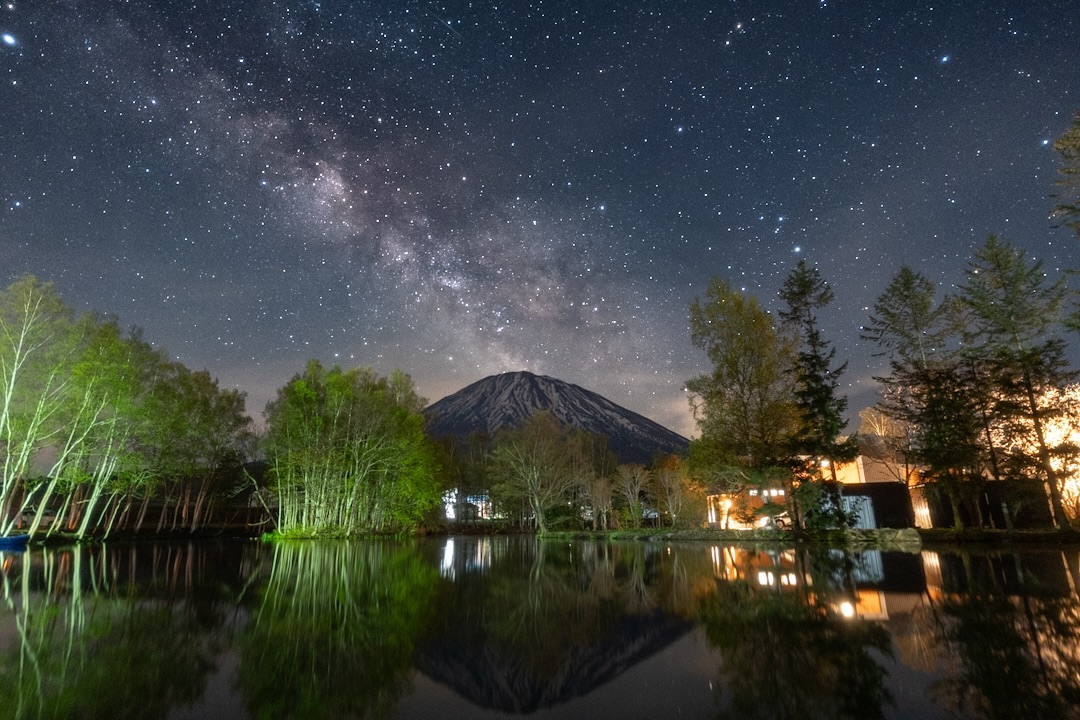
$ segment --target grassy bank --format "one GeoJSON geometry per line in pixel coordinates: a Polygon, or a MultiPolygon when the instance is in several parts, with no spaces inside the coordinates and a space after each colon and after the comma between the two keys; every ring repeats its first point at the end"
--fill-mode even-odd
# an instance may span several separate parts
{"type": "Polygon", "coordinates": [[[775,543],[779,544],[818,543],[855,549],[876,549],[918,552],[922,545],[919,531],[912,529],[843,530],[821,531],[783,531],[768,529],[740,530],[649,528],[634,530],[620,530],[605,532],[579,531],[564,531],[550,532],[544,535],[544,539],[594,539],[646,541],[682,541],[686,540],[734,543],[775,543]]]}

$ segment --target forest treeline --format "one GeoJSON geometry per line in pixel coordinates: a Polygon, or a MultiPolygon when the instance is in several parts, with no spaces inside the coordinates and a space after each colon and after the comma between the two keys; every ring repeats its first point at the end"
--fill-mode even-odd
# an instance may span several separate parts
{"type": "Polygon", "coordinates": [[[77,537],[106,536],[116,531],[199,529],[222,494],[221,485],[239,482],[243,462],[252,452],[254,436],[241,391],[222,389],[207,371],[192,371],[151,346],[138,331],[123,332],[115,319],[89,312],[79,317],[63,302],[52,285],[25,275],[0,293],[0,510],[0,535],[11,535],[18,528],[33,535],[63,532],[77,537]]]}
{"type": "Polygon", "coordinates": [[[207,371],[192,371],[149,344],[138,331],[124,332],[115,319],[88,312],[80,317],[64,304],[53,285],[25,275],[0,293],[0,455],[3,485],[0,489],[0,536],[24,532],[36,537],[104,538],[114,534],[197,532],[207,529],[266,530],[294,536],[343,536],[410,531],[425,523],[441,521],[444,491],[453,487],[465,492],[483,483],[504,522],[545,531],[551,518],[567,519],[572,499],[587,500],[602,527],[640,525],[647,513],[646,496],[656,497],[667,518],[678,519],[688,500],[677,457],[652,470],[642,465],[617,466],[604,438],[563,427],[550,413],[538,413],[523,426],[471,441],[483,445],[483,456],[428,437],[422,411],[428,402],[417,394],[409,375],[396,370],[387,378],[368,368],[325,367],[315,359],[283,386],[265,409],[266,431],[257,436],[241,391],[221,388],[207,371]]]}
{"type": "MultiPolygon", "coordinates": [[[[0,293],[0,537],[23,531],[35,536],[106,537],[114,533],[199,531],[209,524],[261,527],[299,536],[409,531],[435,519],[447,489],[483,494],[506,521],[544,531],[553,526],[634,527],[646,522],[700,524],[707,493],[746,498],[748,491],[781,488],[763,508],[741,508],[744,522],[786,511],[798,526],[849,525],[835,482],[835,467],[867,449],[867,440],[845,433],[846,398],[838,391],[844,368],[817,317],[834,293],[818,269],[802,260],[785,279],[776,318],[754,298],[716,278],[690,308],[691,341],[708,355],[713,370],[687,382],[699,431],[688,458],[657,458],[652,467],[616,464],[603,439],[563,427],[548,413],[538,413],[523,426],[456,444],[437,443],[425,433],[422,400],[407,374],[323,366],[314,359],[285,385],[265,410],[266,432],[259,439],[238,390],[223,389],[207,371],[192,371],[110,317],[72,312],[52,285],[24,275],[0,293]]],[[[1051,280],[1039,261],[993,235],[974,253],[960,287],[941,295],[930,278],[902,267],[874,305],[862,332],[888,362],[879,405],[869,414],[878,451],[933,485],[951,502],[958,521],[986,481],[1034,477],[1043,482],[1058,528],[1080,515],[1080,500],[1068,480],[1076,476],[1080,450],[1061,426],[1077,428],[1076,372],[1067,363],[1065,332],[1080,330],[1080,314],[1066,274],[1051,280]]],[[[1063,159],[1054,215],[1080,235],[1080,114],[1055,146],[1063,159]]]]}
{"type": "MultiPolygon", "coordinates": [[[[1063,529],[1080,517],[1080,489],[1075,486],[1080,458],[1076,428],[1080,427],[1076,371],[1068,366],[1066,332],[1080,330],[1080,312],[1066,272],[1052,280],[1041,262],[1003,240],[991,235],[969,260],[961,285],[942,294],[931,279],[905,266],[900,269],[875,302],[862,330],[862,340],[875,344],[889,371],[876,379],[881,385],[881,401],[863,414],[870,436],[844,434],[846,399],[838,391],[845,368],[820,325],[817,313],[833,301],[834,292],[819,270],[803,260],[786,277],[779,294],[782,306],[776,318],[755,299],[717,278],[691,306],[691,341],[708,354],[713,370],[688,382],[700,436],[691,445],[690,468],[712,491],[737,499],[769,487],[780,490],[785,502],[734,509],[744,522],[755,514],[789,513],[797,525],[843,526],[853,520],[844,513],[836,481],[836,467],[861,453],[874,455],[897,468],[897,481],[926,483],[950,505],[955,522],[962,526],[965,514],[982,524],[977,498],[988,481],[1035,478],[1042,481],[1056,527],[1063,529]]],[[[1063,160],[1053,216],[1080,235],[1080,114],[1055,145],[1063,160]]]]}
{"type": "Polygon", "coordinates": [[[1063,529],[1080,515],[1080,501],[1075,484],[1080,456],[1075,429],[1080,427],[1080,398],[1075,391],[1077,372],[1068,365],[1065,333],[1080,324],[1064,275],[1052,281],[1039,261],[992,235],[975,253],[956,292],[941,294],[929,278],[904,266],[877,299],[862,330],[862,340],[875,344],[888,364],[888,373],[879,377],[881,401],[863,413],[865,435],[844,434],[846,399],[838,392],[845,367],[822,332],[816,313],[833,300],[833,292],[818,270],[801,261],[787,277],[780,294],[785,305],[776,319],[751,297],[716,278],[691,308],[692,339],[710,357],[714,370],[688,382],[700,434],[691,444],[690,468],[713,492],[737,499],[777,487],[785,501],[760,508],[737,507],[736,514],[788,512],[797,526],[842,527],[851,523],[839,495],[836,468],[863,453],[886,462],[901,482],[925,484],[950,505],[955,522],[962,526],[964,517],[979,518],[978,498],[988,481],[1039,479],[1043,483],[1056,527],[1063,529]]]}

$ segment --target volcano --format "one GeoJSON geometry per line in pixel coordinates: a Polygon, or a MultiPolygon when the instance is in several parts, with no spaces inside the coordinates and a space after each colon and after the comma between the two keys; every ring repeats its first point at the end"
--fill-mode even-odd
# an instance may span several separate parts
{"type": "Polygon", "coordinates": [[[543,410],[549,411],[565,425],[606,436],[609,442],[609,447],[621,463],[650,463],[656,454],[685,454],[690,442],[684,437],[639,414],[620,406],[598,394],[564,381],[521,371],[488,376],[430,405],[424,412],[428,422],[428,431],[435,437],[465,437],[474,433],[493,434],[500,429],[520,426],[533,413],[543,410]]]}

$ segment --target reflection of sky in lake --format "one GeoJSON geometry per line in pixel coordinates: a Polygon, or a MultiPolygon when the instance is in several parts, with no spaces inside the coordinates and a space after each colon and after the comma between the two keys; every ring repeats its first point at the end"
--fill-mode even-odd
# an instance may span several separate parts
{"type": "MultiPolygon", "coordinates": [[[[693,633],[678,640],[666,649],[643,661],[613,681],[598,688],[584,697],[575,698],[555,707],[541,709],[526,716],[532,720],[575,720],[587,718],[712,718],[715,713],[711,687],[715,676],[716,657],[699,633],[693,633]]],[[[397,709],[396,718],[420,720],[432,717],[432,708],[438,708],[438,720],[482,720],[509,717],[500,711],[479,708],[444,685],[417,674],[415,678],[415,693],[403,699],[397,709]]]]}
{"type": "Polygon", "coordinates": [[[893,698],[867,710],[887,718],[989,718],[986,702],[1006,702],[1013,717],[1080,717],[1056,696],[1080,690],[1080,604],[1069,577],[1080,577],[1078,548],[994,552],[852,553],[780,546],[759,549],[709,543],[538,541],[531,537],[460,537],[406,543],[170,544],[55,550],[32,549],[5,565],[6,605],[0,606],[0,708],[15,707],[20,680],[31,706],[38,686],[49,703],[72,701],[85,717],[140,697],[170,720],[282,717],[387,715],[401,719],[551,719],[710,718],[760,705],[759,717],[792,717],[791,708],[811,708],[813,717],[829,717],[846,699],[893,698]],[[42,678],[18,675],[22,651],[33,654],[42,678]],[[853,677],[865,668],[882,670],[881,680],[853,677]],[[842,696],[851,682],[870,693],[842,696]],[[85,577],[79,593],[71,591],[73,577],[85,577]]]}

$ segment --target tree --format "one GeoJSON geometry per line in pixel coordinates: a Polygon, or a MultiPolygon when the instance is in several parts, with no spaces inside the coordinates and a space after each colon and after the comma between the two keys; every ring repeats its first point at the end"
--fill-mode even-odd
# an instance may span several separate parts
{"type": "Polygon", "coordinates": [[[1075,116],[1069,129],[1053,143],[1061,158],[1062,163],[1059,169],[1060,176],[1056,184],[1062,190],[1053,197],[1058,201],[1053,215],[1060,219],[1062,223],[1080,234],[1080,111],[1075,116]]]}
{"type": "Polygon", "coordinates": [[[615,490],[624,502],[624,516],[632,528],[640,528],[644,515],[644,496],[650,485],[651,473],[645,465],[637,463],[619,464],[616,472],[615,481],[615,490]]]}
{"type": "Polygon", "coordinates": [[[453,510],[457,522],[470,521],[480,518],[491,519],[488,470],[490,462],[492,438],[486,432],[476,431],[464,437],[444,437],[437,440],[440,451],[440,464],[443,469],[447,491],[444,501],[455,505],[453,510]],[[486,507],[470,505],[469,498],[488,498],[480,503],[486,507]]]}
{"type": "Polygon", "coordinates": [[[954,329],[952,323],[954,303],[948,298],[939,304],[936,299],[936,288],[930,280],[904,265],[875,302],[868,324],[862,330],[862,338],[873,341],[881,347],[894,371],[925,367],[945,353],[954,329]]]}
{"type": "MultiPolygon", "coordinates": [[[[49,473],[51,488],[58,480],[66,500],[58,518],[66,517],[68,527],[81,539],[98,530],[107,536],[116,520],[120,497],[126,494],[128,480],[139,471],[139,456],[133,442],[138,404],[143,391],[141,380],[132,360],[134,346],[124,335],[116,321],[89,314],[79,322],[83,347],[69,369],[69,403],[64,413],[65,441],[49,473]]],[[[48,502],[47,494],[41,505],[48,502]]]]}
{"type": "MultiPolygon", "coordinates": [[[[49,533],[62,526],[80,538],[92,534],[105,535],[128,518],[134,495],[142,494],[145,508],[153,478],[164,471],[183,476],[235,458],[237,441],[251,423],[243,411],[243,394],[220,390],[208,373],[191,373],[145,343],[137,333],[126,336],[115,319],[88,312],[77,319],[51,286],[26,275],[0,293],[0,460],[3,464],[0,498],[0,533],[7,533],[30,512],[29,532],[36,535],[55,498],[60,506],[49,533]],[[187,378],[187,389],[172,394],[165,392],[168,378],[187,378]],[[167,465],[161,460],[182,455],[193,459],[186,465],[167,465]],[[37,468],[46,468],[43,478],[33,476],[37,468]]],[[[197,493],[192,518],[205,516],[208,495],[197,493]]]]}
{"type": "Polygon", "coordinates": [[[743,294],[721,280],[713,278],[702,301],[695,298],[690,310],[692,344],[706,352],[713,366],[712,372],[689,380],[687,387],[700,435],[691,442],[688,472],[711,493],[725,495],[734,505],[736,514],[748,519],[745,492],[752,488],[761,488],[791,474],[778,470],[789,452],[790,440],[800,423],[795,398],[795,377],[792,372],[796,348],[793,334],[778,331],[771,317],[752,296],[743,294]]]}
{"type": "Polygon", "coordinates": [[[934,283],[904,265],[874,304],[868,323],[863,329],[862,338],[876,343],[888,359],[891,372],[888,376],[875,378],[884,385],[884,394],[877,408],[900,428],[907,428],[908,456],[921,466],[924,477],[936,481],[952,503],[956,525],[963,525],[960,505],[976,493],[982,481],[983,437],[984,421],[988,421],[986,393],[979,390],[977,366],[957,352],[958,306],[956,298],[947,297],[938,303],[934,283]]]}
{"type": "Polygon", "coordinates": [[[694,345],[706,352],[713,366],[711,374],[694,377],[687,384],[702,443],[712,445],[721,457],[751,468],[762,468],[777,463],[784,453],[788,437],[796,427],[798,413],[792,400],[795,389],[794,380],[790,372],[795,356],[792,338],[777,331],[771,318],[752,296],[747,296],[718,279],[712,279],[703,302],[696,298],[690,308],[691,338],[694,345]]]}
{"type": "Polygon", "coordinates": [[[168,481],[170,498],[174,493],[172,528],[186,527],[193,532],[204,523],[219,499],[235,491],[233,484],[252,443],[251,420],[245,413],[244,392],[219,388],[217,380],[206,371],[193,372],[179,363],[169,363],[158,368],[155,376],[154,399],[149,401],[145,418],[159,436],[163,432],[168,434],[168,454],[159,454],[152,471],[156,478],[168,481]]]}
{"type": "Polygon", "coordinates": [[[978,515],[977,496],[983,482],[984,448],[982,441],[981,409],[975,382],[977,377],[969,372],[971,365],[932,365],[913,374],[911,400],[912,416],[916,421],[915,437],[916,457],[923,467],[922,472],[926,479],[935,481],[948,498],[952,506],[955,527],[964,527],[960,506],[966,503],[978,515]]]}
{"type": "Polygon", "coordinates": [[[661,458],[655,464],[652,474],[652,485],[650,494],[654,499],[661,513],[668,516],[673,527],[681,523],[686,524],[686,518],[692,516],[692,512],[686,511],[704,507],[705,493],[704,488],[690,477],[682,459],[674,455],[661,458]]]}
{"type": "MultiPolygon", "coordinates": [[[[826,489],[823,496],[828,501],[815,509],[820,518],[824,509],[842,517],[835,471],[835,463],[853,460],[859,451],[855,437],[839,438],[846,424],[844,416],[848,400],[837,392],[840,377],[846,368],[846,362],[834,368],[835,350],[822,336],[815,312],[833,302],[833,293],[816,268],[811,267],[801,259],[784,281],[779,295],[786,305],[780,312],[781,318],[798,337],[801,344],[794,365],[796,403],[801,416],[801,423],[793,438],[792,449],[796,456],[808,460],[796,468],[808,492],[816,483],[818,462],[825,461],[829,468],[834,485],[826,489]]],[[[814,492],[807,496],[816,499],[819,493],[814,492]]]]}
{"type": "Polygon", "coordinates": [[[587,503],[592,517],[594,529],[604,531],[609,529],[614,496],[614,488],[612,476],[593,472],[583,476],[581,487],[583,498],[587,503]]]}
{"type": "MultiPolygon", "coordinates": [[[[1052,215],[1080,235],[1080,112],[1077,112],[1069,129],[1055,141],[1054,146],[1061,158],[1060,176],[1056,184],[1061,190],[1053,196],[1058,201],[1052,215]]],[[[1076,300],[1077,294],[1075,290],[1072,295],[1074,299],[1071,312],[1065,323],[1070,330],[1080,331],[1080,304],[1076,300]]]]}
{"type": "Polygon", "coordinates": [[[9,533],[29,501],[21,484],[28,475],[39,452],[62,432],[58,417],[68,398],[69,369],[79,345],[73,314],[62,301],[51,283],[42,283],[28,274],[18,279],[0,294],[0,459],[2,466],[0,493],[0,535],[9,533]]]}
{"type": "Polygon", "coordinates": [[[517,504],[525,509],[524,516],[532,519],[538,532],[542,534],[548,531],[548,512],[568,502],[577,480],[575,470],[580,462],[579,449],[572,440],[572,434],[551,412],[539,411],[529,417],[520,428],[503,428],[495,434],[490,472],[493,480],[492,493],[507,509],[517,504]]]}
{"type": "Polygon", "coordinates": [[[860,423],[858,434],[860,445],[860,454],[886,463],[888,472],[897,481],[907,485],[913,477],[915,471],[914,462],[913,429],[910,423],[893,417],[883,411],[880,406],[866,408],[859,413],[860,423]]]}
{"type": "Polygon", "coordinates": [[[1068,367],[1065,342],[1060,333],[1068,290],[1063,277],[1050,283],[1040,261],[1029,261],[1023,252],[991,235],[977,251],[966,272],[966,283],[960,287],[960,299],[969,314],[966,342],[970,355],[986,365],[990,373],[989,380],[995,392],[995,410],[998,422],[1003,423],[1014,438],[1027,441],[1012,443],[1007,461],[1041,474],[1046,485],[1056,525],[1060,528],[1069,527],[1062,501],[1062,480],[1054,466],[1054,456],[1068,449],[1051,446],[1046,437],[1047,422],[1068,413],[1068,395],[1063,391],[1077,376],[1068,367]]]}
{"type": "Polygon", "coordinates": [[[333,533],[346,535],[411,529],[419,523],[426,512],[440,503],[434,447],[425,435],[420,409],[426,403],[414,393],[410,377],[397,371],[389,378],[380,377],[372,369],[360,368],[344,371],[336,366],[327,370],[316,360],[310,360],[304,372],[295,376],[267,406],[267,451],[278,502],[278,531],[291,534],[333,533]]]}
{"type": "Polygon", "coordinates": [[[571,458],[572,464],[571,472],[575,479],[576,487],[583,510],[587,508],[587,514],[582,514],[582,518],[591,516],[593,528],[597,530],[605,530],[609,527],[614,495],[614,488],[612,478],[616,470],[617,460],[609,448],[607,436],[575,429],[571,434],[570,439],[572,446],[571,458]]]}

